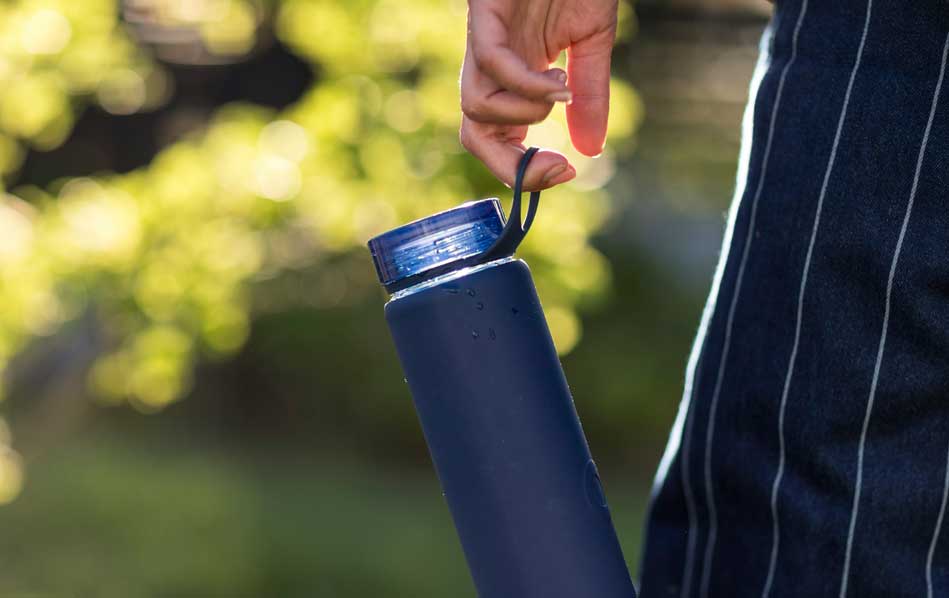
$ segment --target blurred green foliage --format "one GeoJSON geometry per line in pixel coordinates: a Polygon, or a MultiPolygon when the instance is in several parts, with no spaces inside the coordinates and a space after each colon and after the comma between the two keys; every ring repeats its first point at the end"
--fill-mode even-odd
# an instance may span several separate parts
{"type": "MultiPolygon", "coordinates": [[[[68,137],[77,113],[92,102],[117,115],[152,109],[168,99],[174,83],[153,55],[161,50],[137,43],[119,21],[120,8],[148,16],[151,30],[196,31],[204,53],[233,60],[262,44],[271,23],[278,38],[311,65],[317,75],[314,86],[283,112],[247,104],[224,105],[203,128],[163,149],[148,166],[126,174],[90,173],[42,188],[21,183],[0,199],[0,371],[35,338],[55,334],[66,322],[89,316],[109,341],[89,372],[89,392],[109,402],[128,402],[143,411],[155,411],[188,394],[195,362],[229,356],[244,344],[261,290],[288,271],[305,268],[323,273],[314,304],[330,308],[375,292],[372,285],[354,283],[369,269],[363,246],[370,235],[473,198],[505,193],[481,166],[462,152],[456,138],[458,118],[457,75],[464,49],[465,9],[463,1],[427,0],[288,0],[267,3],[238,0],[135,0],[120,6],[108,0],[11,0],[0,7],[0,171],[12,182],[26,147],[51,150],[68,137]],[[337,258],[356,253],[362,258],[341,262],[337,258]]],[[[611,281],[609,264],[589,242],[611,210],[603,187],[612,174],[614,156],[629,149],[642,112],[636,94],[625,83],[614,81],[610,147],[602,158],[589,161],[568,148],[562,112],[533,130],[528,142],[563,149],[579,168],[576,182],[547,195],[523,254],[531,264],[559,350],[568,353],[582,334],[577,310],[601,297],[611,281]]],[[[22,471],[8,432],[0,435],[0,504],[13,498],[20,489],[22,471]]],[[[631,12],[624,5],[622,31],[632,29],[631,12]]]]}
{"type": "Polygon", "coordinates": [[[164,100],[164,74],[135,44],[118,24],[118,8],[114,0],[16,0],[0,3],[0,112],[0,173],[9,175],[19,167],[25,143],[40,149],[51,149],[62,143],[70,132],[77,112],[84,103],[94,99],[106,107],[120,113],[129,109],[128,100],[131,95],[138,98],[134,110],[153,107],[164,100]]]}

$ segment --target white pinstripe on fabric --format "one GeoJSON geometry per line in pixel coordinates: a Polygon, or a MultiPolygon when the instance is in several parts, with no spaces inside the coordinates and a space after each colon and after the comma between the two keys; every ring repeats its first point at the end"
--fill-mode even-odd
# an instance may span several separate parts
{"type": "Polygon", "coordinates": [[[773,35],[773,24],[766,28],[759,45],[759,57],[750,83],[749,98],[742,121],[742,141],[736,178],[736,187],[722,243],[723,251],[717,266],[708,298],[704,307],[700,325],[689,357],[683,397],[675,423],[658,469],[652,493],[654,499],[660,492],[676,454],[680,455],[680,479],[682,483],[688,518],[688,540],[680,593],[681,598],[687,598],[691,593],[697,538],[697,508],[688,473],[690,469],[690,450],[693,421],[690,411],[693,404],[697,387],[696,375],[699,369],[708,329],[716,307],[716,301],[724,272],[741,198],[744,196],[750,162],[756,100],[763,78],[770,68],[770,47],[773,35]]]}
{"type": "Polygon", "coordinates": [[[944,480],[942,500],[936,523],[927,556],[926,571],[927,598],[934,598],[932,575],[932,567],[935,553],[944,519],[947,503],[947,499],[949,499],[949,452],[947,452],[946,469],[944,476],[944,480]]]}
{"type": "MultiPolygon", "coordinates": [[[[686,598],[691,594],[691,584],[697,538],[697,510],[691,484],[689,472],[690,468],[690,440],[694,423],[694,413],[686,412],[686,425],[682,455],[680,472],[689,523],[689,529],[687,543],[687,550],[680,596],[686,598]]],[[[690,404],[694,403],[694,390],[690,404]]],[[[696,363],[696,372],[700,365],[700,363],[696,363]]],[[[703,341],[705,335],[703,329],[703,341]]]]}
{"type": "Polygon", "coordinates": [[[855,80],[861,64],[871,19],[873,0],[868,0],[865,22],[854,64],[851,71],[840,114],[830,155],[819,195],[810,239],[807,251],[799,290],[793,343],[779,408],[778,432],[779,442],[779,462],[771,494],[771,511],[773,531],[773,540],[768,572],[762,594],[762,598],[768,598],[773,584],[780,542],[780,530],[777,506],[777,501],[786,461],[786,445],[784,433],[785,417],[789,390],[792,379],[800,341],[803,307],[810,265],[817,234],[819,229],[822,209],[827,190],[834,166],[855,80]]]}
{"type": "MultiPolygon", "coordinates": [[[[939,512],[933,533],[927,556],[926,569],[927,598],[934,598],[932,575],[932,568],[935,552],[939,539],[944,519],[947,503],[949,500],[949,450],[947,450],[946,469],[944,475],[944,481],[942,499],[939,512]]],[[[947,48],[949,48],[949,40],[947,40],[947,48]]]]}
{"type": "MultiPolygon", "coordinates": [[[[878,387],[879,377],[888,331],[891,309],[892,292],[897,268],[914,204],[926,151],[943,83],[949,46],[948,36],[943,51],[942,62],[938,80],[934,92],[929,117],[923,136],[918,155],[915,173],[903,220],[890,266],[885,295],[885,307],[882,327],[865,414],[863,421],[858,449],[857,474],[846,547],[846,552],[839,594],[839,598],[846,598],[855,529],[858,516],[862,484],[864,457],[869,425],[878,387]]],[[[930,572],[927,566],[927,577],[930,572]]]]}
{"type": "Polygon", "coordinates": [[[706,504],[709,514],[709,533],[702,562],[700,592],[700,596],[704,598],[708,596],[718,525],[711,468],[711,458],[714,436],[717,409],[726,365],[731,343],[731,337],[737,304],[740,296],[745,270],[753,240],[759,200],[766,180],[776,124],[787,75],[797,58],[799,34],[807,11],[808,0],[804,0],[793,31],[791,53],[788,61],[782,69],[780,76],[773,106],[762,159],[761,171],[752,201],[745,243],[739,263],[734,292],[732,296],[726,320],[723,344],[710,406],[709,421],[706,432],[704,467],[704,480],[706,491],[706,504]]]}

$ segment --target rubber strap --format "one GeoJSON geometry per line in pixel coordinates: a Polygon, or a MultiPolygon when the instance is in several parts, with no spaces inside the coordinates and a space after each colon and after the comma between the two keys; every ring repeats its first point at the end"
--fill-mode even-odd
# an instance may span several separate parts
{"type": "Polygon", "coordinates": [[[513,204],[502,233],[492,246],[481,254],[481,263],[513,255],[532,225],[539,204],[540,192],[536,191],[530,192],[526,216],[522,219],[522,195],[523,179],[526,173],[530,161],[540,149],[536,147],[530,147],[519,161],[513,189],[513,204]]]}

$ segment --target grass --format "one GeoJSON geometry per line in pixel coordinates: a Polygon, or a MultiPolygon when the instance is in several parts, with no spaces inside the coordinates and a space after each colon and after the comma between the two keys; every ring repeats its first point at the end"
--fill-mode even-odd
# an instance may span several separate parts
{"type": "MultiPolygon", "coordinates": [[[[328,455],[313,458],[287,451],[272,455],[184,445],[168,438],[160,440],[94,434],[55,450],[30,466],[26,489],[16,502],[0,509],[0,595],[9,598],[236,598],[475,597],[472,585],[442,496],[432,473],[341,462],[328,455]]],[[[616,522],[629,563],[637,563],[646,490],[607,472],[605,476],[616,522]]]]}

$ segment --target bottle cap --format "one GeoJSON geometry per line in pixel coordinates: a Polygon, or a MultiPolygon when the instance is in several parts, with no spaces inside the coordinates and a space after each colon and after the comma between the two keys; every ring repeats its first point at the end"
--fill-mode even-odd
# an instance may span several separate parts
{"type": "Polygon", "coordinates": [[[391,230],[369,240],[368,244],[380,282],[390,291],[398,286],[399,282],[437,268],[441,270],[453,262],[461,262],[485,252],[492,247],[501,235],[505,222],[498,199],[486,199],[466,203],[454,208],[415,221],[391,230]]]}

